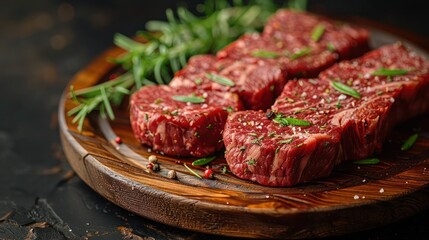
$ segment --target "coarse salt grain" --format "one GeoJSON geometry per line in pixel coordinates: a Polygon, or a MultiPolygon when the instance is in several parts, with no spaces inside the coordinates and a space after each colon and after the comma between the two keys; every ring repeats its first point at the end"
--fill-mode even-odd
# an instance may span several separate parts
{"type": "Polygon", "coordinates": [[[338,95],[338,100],[344,100],[348,97],[346,95],[342,94],[339,96],[338,95]]]}
{"type": "Polygon", "coordinates": [[[382,188],[378,191],[381,193],[384,193],[385,192],[384,188],[382,188]]]}
{"type": "Polygon", "coordinates": [[[354,199],[357,200],[360,198],[358,195],[354,195],[354,199]]]}

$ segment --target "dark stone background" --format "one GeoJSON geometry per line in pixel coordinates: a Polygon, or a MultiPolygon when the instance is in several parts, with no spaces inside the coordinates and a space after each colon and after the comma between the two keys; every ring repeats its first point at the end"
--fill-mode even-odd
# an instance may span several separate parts
{"type": "MultiPolygon", "coordinates": [[[[73,1],[51,0],[31,1],[19,0],[15,1],[1,1],[0,6],[0,239],[77,239],[81,238],[98,239],[222,239],[218,237],[199,234],[162,225],[134,215],[113,205],[95,193],[73,174],[63,154],[58,134],[57,111],[59,98],[67,83],[77,71],[85,66],[93,58],[111,45],[113,33],[119,32],[130,35],[143,27],[148,19],[162,19],[165,7],[175,7],[177,1],[169,0],[143,1],[89,1],[79,0],[73,1]]],[[[400,34],[429,49],[429,15],[424,1],[373,1],[310,0],[310,10],[342,18],[378,21],[377,25],[400,34]]],[[[381,228],[331,239],[426,239],[429,234],[429,212],[425,211],[415,216],[381,228]]],[[[183,1],[191,5],[200,1],[183,1]]]]}

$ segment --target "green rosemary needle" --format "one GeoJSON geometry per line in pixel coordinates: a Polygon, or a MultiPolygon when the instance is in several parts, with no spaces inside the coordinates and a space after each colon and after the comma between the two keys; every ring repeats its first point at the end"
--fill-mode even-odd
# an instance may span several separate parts
{"type": "Polygon", "coordinates": [[[311,126],[311,123],[308,121],[301,119],[293,118],[284,116],[280,113],[274,117],[273,121],[283,126],[290,126],[288,125],[297,126],[311,126]]]}
{"type": "Polygon", "coordinates": [[[412,135],[402,144],[401,149],[402,151],[406,151],[412,148],[413,144],[414,145],[417,140],[419,136],[419,135],[420,134],[416,133],[412,135]]]}
{"type": "Polygon", "coordinates": [[[213,156],[211,157],[207,157],[198,159],[193,162],[192,163],[193,166],[203,166],[208,164],[217,158],[215,157],[217,156],[213,156]]]}
{"type": "Polygon", "coordinates": [[[331,86],[336,90],[340,92],[353,97],[359,99],[361,98],[361,94],[356,90],[340,82],[334,81],[332,83],[331,81],[331,86]]]}
{"type": "Polygon", "coordinates": [[[361,165],[374,165],[379,163],[381,161],[377,158],[368,158],[370,159],[366,159],[353,161],[354,164],[361,165]]]}

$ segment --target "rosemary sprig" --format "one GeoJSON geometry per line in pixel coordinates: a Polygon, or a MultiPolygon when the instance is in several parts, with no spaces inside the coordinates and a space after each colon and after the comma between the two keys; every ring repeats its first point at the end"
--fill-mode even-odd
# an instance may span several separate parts
{"type": "Polygon", "coordinates": [[[114,119],[113,111],[111,107],[111,103],[116,106],[120,104],[124,95],[129,94],[130,91],[128,90],[133,84],[133,79],[131,74],[126,73],[113,80],[103,83],[93,87],[88,88],[75,91],[72,85],[70,88],[70,95],[73,100],[79,105],[67,112],[68,116],[76,115],[72,121],[72,123],[78,123],[78,130],[81,131],[86,117],[89,113],[98,108],[103,116],[106,110],[110,119],[114,119]]]}
{"type": "Polygon", "coordinates": [[[288,125],[297,126],[311,126],[311,123],[308,121],[301,119],[293,118],[284,116],[280,113],[274,117],[273,121],[283,126],[290,126],[288,125]]]}
{"type": "Polygon", "coordinates": [[[311,34],[311,38],[314,42],[318,42],[323,35],[325,31],[325,25],[321,24],[320,24],[316,26],[313,30],[311,34]]]}
{"type": "Polygon", "coordinates": [[[303,57],[311,53],[312,49],[309,47],[305,47],[301,49],[295,53],[290,56],[291,61],[292,60],[295,60],[299,58],[303,57]]]}
{"type": "MultiPolygon", "coordinates": [[[[136,40],[117,33],[114,37],[114,43],[127,52],[111,61],[120,65],[127,72],[113,80],[112,80],[87,88],[74,91],[71,86],[69,97],[74,99],[78,105],[68,112],[69,116],[75,115],[73,122],[78,124],[78,130],[81,131],[86,117],[94,110],[98,110],[102,116],[107,116],[111,119],[115,119],[112,106],[118,106],[122,101],[125,95],[130,94],[145,85],[166,84],[171,80],[171,75],[185,66],[189,57],[193,55],[207,53],[214,53],[243,34],[250,31],[256,31],[262,28],[267,18],[275,12],[278,7],[273,1],[263,0],[252,0],[246,4],[240,0],[229,1],[225,0],[206,0],[201,9],[201,16],[195,15],[185,8],[179,7],[175,14],[170,8],[166,12],[167,21],[151,21],[146,24],[146,30],[137,32],[136,40]],[[145,43],[139,39],[146,39],[145,43]]],[[[302,11],[306,4],[306,0],[295,0],[289,5],[302,11]]]]}
{"type": "Polygon", "coordinates": [[[368,158],[370,159],[365,159],[361,160],[353,161],[354,164],[361,165],[374,165],[379,163],[381,161],[377,158],[368,158]]]}
{"type": "Polygon", "coordinates": [[[206,76],[209,79],[222,85],[231,87],[235,86],[235,83],[231,80],[227,78],[220,75],[215,74],[211,73],[207,73],[206,76]]]}
{"type": "Polygon", "coordinates": [[[192,169],[190,167],[189,168],[185,162],[184,164],[183,164],[186,169],[195,176],[201,179],[202,179],[202,177],[192,169]]]}
{"type": "Polygon", "coordinates": [[[266,58],[277,58],[281,56],[281,54],[277,52],[272,51],[256,50],[251,52],[251,55],[255,57],[266,58]]]}
{"type": "Polygon", "coordinates": [[[340,92],[353,97],[359,99],[361,98],[361,94],[356,90],[340,82],[334,81],[332,81],[331,84],[332,87],[336,90],[340,92]]]}
{"type": "Polygon", "coordinates": [[[405,69],[387,69],[382,67],[372,73],[372,75],[377,76],[396,76],[408,74],[409,70],[405,69]]]}
{"type": "Polygon", "coordinates": [[[417,140],[419,136],[419,135],[420,134],[416,133],[412,135],[402,144],[401,149],[402,151],[406,151],[412,148],[413,144],[414,145],[417,140]]]}
{"type": "Polygon", "coordinates": [[[190,103],[204,103],[205,101],[206,100],[202,97],[198,96],[187,96],[179,95],[176,95],[172,96],[172,99],[176,101],[190,103]]]}
{"type": "Polygon", "coordinates": [[[215,158],[216,160],[216,156],[211,156],[213,157],[207,157],[198,159],[193,162],[192,163],[193,166],[203,166],[208,164],[214,160],[215,158]]]}

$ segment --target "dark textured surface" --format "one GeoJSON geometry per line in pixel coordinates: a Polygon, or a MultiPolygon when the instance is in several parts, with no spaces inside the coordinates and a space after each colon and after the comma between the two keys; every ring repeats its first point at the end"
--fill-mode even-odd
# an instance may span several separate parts
{"type": "MultiPolygon", "coordinates": [[[[175,1],[160,0],[155,2],[143,1],[118,1],[88,2],[83,0],[68,2],[51,0],[35,1],[20,1],[1,2],[0,13],[0,203],[0,239],[76,239],[80,238],[97,239],[220,239],[219,237],[202,235],[162,225],[134,215],[113,205],[95,193],[73,174],[64,157],[59,140],[57,122],[57,113],[58,101],[64,88],[73,75],[99,53],[112,45],[112,36],[117,31],[131,36],[136,30],[141,29],[145,21],[162,17],[165,7],[175,5],[175,1]]],[[[429,36],[428,17],[423,11],[423,1],[408,1],[406,5],[400,1],[333,1],[311,1],[311,9],[341,16],[354,15],[379,21],[390,26],[397,26],[412,32],[421,36],[418,41],[427,42],[424,38],[429,36]]],[[[425,211],[415,216],[385,227],[360,233],[339,237],[332,239],[426,239],[429,233],[429,212],[425,211]]]]}

